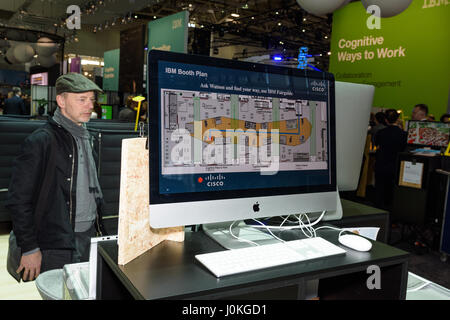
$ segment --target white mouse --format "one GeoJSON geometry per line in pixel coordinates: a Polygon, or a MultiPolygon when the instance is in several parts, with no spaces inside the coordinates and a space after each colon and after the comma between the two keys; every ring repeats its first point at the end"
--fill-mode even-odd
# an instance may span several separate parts
{"type": "Polygon", "coordinates": [[[348,247],[357,251],[369,251],[372,247],[372,243],[368,240],[362,237],[355,234],[345,234],[340,236],[339,235],[338,241],[342,244],[347,247],[348,247]]]}

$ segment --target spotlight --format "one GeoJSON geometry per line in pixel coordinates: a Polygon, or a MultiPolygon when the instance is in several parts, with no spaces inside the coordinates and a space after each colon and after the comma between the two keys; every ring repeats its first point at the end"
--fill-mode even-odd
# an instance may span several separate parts
{"type": "Polygon", "coordinates": [[[279,54],[274,54],[276,55],[271,55],[271,59],[278,62],[283,60],[283,56],[279,54]]]}

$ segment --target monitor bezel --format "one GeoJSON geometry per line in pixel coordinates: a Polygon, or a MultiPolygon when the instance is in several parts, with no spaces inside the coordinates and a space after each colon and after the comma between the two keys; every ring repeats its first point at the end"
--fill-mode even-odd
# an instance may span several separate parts
{"type": "MultiPolygon", "coordinates": [[[[409,131],[411,123],[444,123],[445,125],[445,122],[438,121],[418,120],[408,120],[408,124],[406,134],[407,132],[407,138],[406,136],[407,142],[407,146],[418,147],[426,147],[431,148],[436,150],[440,150],[442,148],[446,148],[448,145],[450,141],[450,134],[449,134],[449,138],[446,145],[445,146],[441,146],[424,144],[409,143],[409,131]]],[[[450,133],[450,128],[449,129],[449,133],[450,133]]],[[[449,126],[450,127],[450,123],[449,126]]]]}
{"type": "Polygon", "coordinates": [[[204,56],[154,50],[150,50],[148,54],[147,66],[148,91],[147,89],[149,105],[148,109],[150,185],[150,205],[201,201],[259,197],[330,192],[336,191],[336,146],[335,109],[335,94],[334,75],[330,73],[284,67],[204,56]],[[329,81],[329,126],[330,130],[328,147],[329,151],[330,178],[331,183],[324,185],[318,185],[295,187],[261,188],[238,190],[209,191],[163,194],[159,193],[159,180],[161,169],[159,144],[160,140],[160,107],[158,99],[158,64],[160,60],[168,62],[175,62],[189,64],[203,65],[222,68],[230,68],[240,70],[252,70],[258,72],[266,72],[291,76],[299,76],[329,81]]]}

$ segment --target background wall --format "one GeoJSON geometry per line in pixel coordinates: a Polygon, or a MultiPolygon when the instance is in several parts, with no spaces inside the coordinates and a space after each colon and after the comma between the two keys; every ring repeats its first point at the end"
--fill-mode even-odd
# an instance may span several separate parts
{"type": "Polygon", "coordinates": [[[445,1],[434,1],[441,5],[430,7],[430,0],[413,0],[410,6],[402,13],[394,17],[381,19],[381,28],[370,30],[367,26],[367,20],[370,16],[360,2],[351,3],[334,13],[333,20],[331,41],[330,72],[335,74],[336,80],[351,82],[372,84],[376,86],[374,101],[374,107],[402,109],[408,119],[411,115],[412,109],[415,104],[424,103],[428,105],[431,113],[438,119],[442,114],[447,112],[449,98],[450,68],[450,5],[444,5],[445,1]],[[351,41],[361,39],[363,43],[356,47],[351,48],[351,41]],[[374,39],[378,38],[377,45],[369,44],[370,38],[374,39]]]}
{"type": "Polygon", "coordinates": [[[72,42],[65,45],[65,53],[72,53],[76,52],[78,55],[82,55],[98,57],[103,57],[104,52],[107,51],[119,48],[120,46],[120,32],[116,31],[105,31],[94,33],[86,31],[80,30],[77,34],[78,42],[72,42]]]}

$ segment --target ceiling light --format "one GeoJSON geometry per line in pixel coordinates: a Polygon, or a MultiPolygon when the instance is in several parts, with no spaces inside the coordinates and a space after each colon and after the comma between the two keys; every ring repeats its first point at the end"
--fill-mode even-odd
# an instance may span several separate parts
{"type": "Polygon", "coordinates": [[[99,66],[100,64],[100,62],[98,61],[86,59],[82,59],[81,61],[81,65],[92,65],[99,66]]]}
{"type": "Polygon", "coordinates": [[[283,59],[284,58],[280,55],[275,55],[271,58],[275,61],[282,61],[283,59]]]}
{"type": "Polygon", "coordinates": [[[237,18],[240,16],[238,13],[231,13],[231,16],[237,18]]]}

